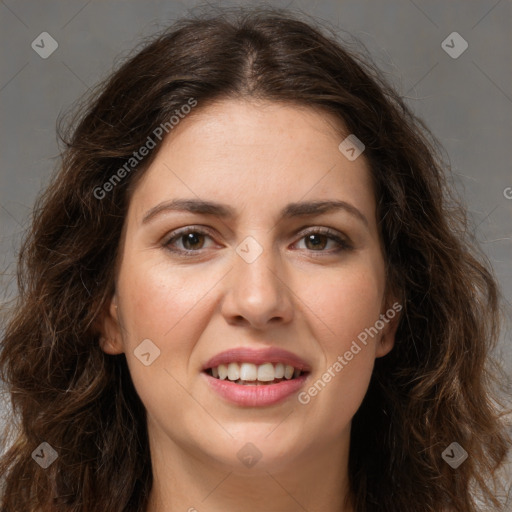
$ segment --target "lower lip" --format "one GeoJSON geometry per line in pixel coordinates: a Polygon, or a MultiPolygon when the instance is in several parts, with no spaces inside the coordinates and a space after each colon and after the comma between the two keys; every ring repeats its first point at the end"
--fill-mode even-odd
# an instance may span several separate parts
{"type": "Polygon", "coordinates": [[[251,407],[268,406],[281,402],[300,390],[304,384],[309,374],[304,374],[296,378],[289,380],[284,380],[276,384],[260,385],[242,385],[226,380],[215,378],[203,372],[203,377],[207,379],[207,382],[215,392],[228,401],[241,406],[251,407]]]}

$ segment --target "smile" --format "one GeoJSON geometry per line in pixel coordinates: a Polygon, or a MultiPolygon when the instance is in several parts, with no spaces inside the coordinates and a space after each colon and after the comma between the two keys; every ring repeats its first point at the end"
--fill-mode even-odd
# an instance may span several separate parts
{"type": "Polygon", "coordinates": [[[290,398],[301,391],[310,375],[310,373],[282,363],[265,363],[258,365],[251,363],[234,363],[222,364],[216,367],[209,368],[201,372],[201,376],[205,379],[210,390],[227,403],[241,407],[267,407],[281,403],[290,398]]]}
{"type": "Polygon", "coordinates": [[[221,364],[215,367],[205,370],[207,374],[219,380],[228,380],[237,384],[249,386],[265,385],[276,384],[284,380],[290,380],[298,378],[304,373],[299,369],[292,366],[281,363],[274,364],[269,362],[258,365],[251,363],[244,362],[240,363],[236,362],[232,362],[228,364],[221,364]]]}

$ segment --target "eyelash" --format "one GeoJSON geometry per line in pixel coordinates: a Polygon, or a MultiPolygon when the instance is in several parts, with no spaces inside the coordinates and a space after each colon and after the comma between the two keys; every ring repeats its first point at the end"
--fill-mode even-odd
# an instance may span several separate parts
{"type": "MultiPolygon", "coordinates": [[[[346,251],[352,249],[352,245],[346,240],[341,237],[334,231],[328,228],[315,228],[306,232],[302,232],[299,241],[300,241],[310,235],[323,235],[332,240],[338,245],[337,249],[329,251],[321,250],[317,251],[313,250],[308,250],[308,252],[312,253],[316,256],[322,256],[325,254],[329,255],[336,254],[342,251],[346,251]]],[[[171,248],[172,243],[191,233],[208,236],[213,238],[211,233],[203,228],[199,228],[192,226],[174,232],[170,234],[173,235],[163,243],[163,246],[170,251],[184,257],[193,256],[197,253],[199,253],[204,249],[193,250],[171,248]]]]}

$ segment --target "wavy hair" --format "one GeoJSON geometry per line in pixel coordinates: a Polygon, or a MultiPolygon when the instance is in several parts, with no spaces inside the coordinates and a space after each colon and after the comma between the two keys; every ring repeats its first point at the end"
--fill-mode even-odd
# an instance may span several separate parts
{"type": "Polygon", "coordinates": [[[350,486],[356,512],[476,512],[475,490],[496,507],[500,506],[489,485],[505,457],[510,442],[500,416],[490,357],[499,335],[500,315],[499,291],[490,267],[470,236],[464,208],[447,186],[447,167],[434,137],[368,57],[340,42],[334,33],[285,10],[262,8],[190,16],[146,41],[82,103],[66,129],[61,161],[51,182],[36,202],[31,225],[19,254],[17,298],[8,316],[2,342],[0,370],[11,397],[13,413],[8,447],[0,461],[2,512],[138,512],[146,510],[152,479],[145,410],[133,386],[124,355],[109,356],[100,349],[97,319],[113,292],[120,237],[132,191],[156,154],[156,148],[132,170],[125,165],[158,128],[193,97],[201,108],[218,99],[249,97],[315,108],[338,117],[366,146],[364,154],[371,170],[377,206],[377,217],[386,257],[388,285],[402,298],[403,309],[394,349],[385,357],[377,359],[368,391],[353,420],[349,461],[350,486]],[[455,471],[442,458],[442,451],[456,440],[471,456],[455,471]],[[44,470],[30,456],[42,441],[50,443],[59,457],[44,470]],[[106,191],[105,185],[124,166],[127,172],[106,191]]]}

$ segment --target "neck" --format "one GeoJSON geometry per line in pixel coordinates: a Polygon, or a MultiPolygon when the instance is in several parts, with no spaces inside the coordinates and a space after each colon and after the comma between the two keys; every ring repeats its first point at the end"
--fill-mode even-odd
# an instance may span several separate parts
{"type": "Polygon", "coordinates": [[[250,467],[244,467],[235,454],[245,443],[234,449],[232,460],[208,456],[205,450],[199,450],[194,446],[179,444],[160,432],[150,432],[150,445],[153,475],[153,484],[146,512],[167,512],[171,511],[196,512],[221,512],[236,510],[247,512],[260,512],[264,510],[278,510],[282,512],[290,512],[320,510],[324,512],[354,512],[353,506],[349,505],[348,462],[349,433],[343,436],[343,441],[336,446],[316,444],[305,448],[285,461],[283,455],[272,457],[267,455],[263,440],[254,444],[263,448],[262,458],[250,467]]]}

